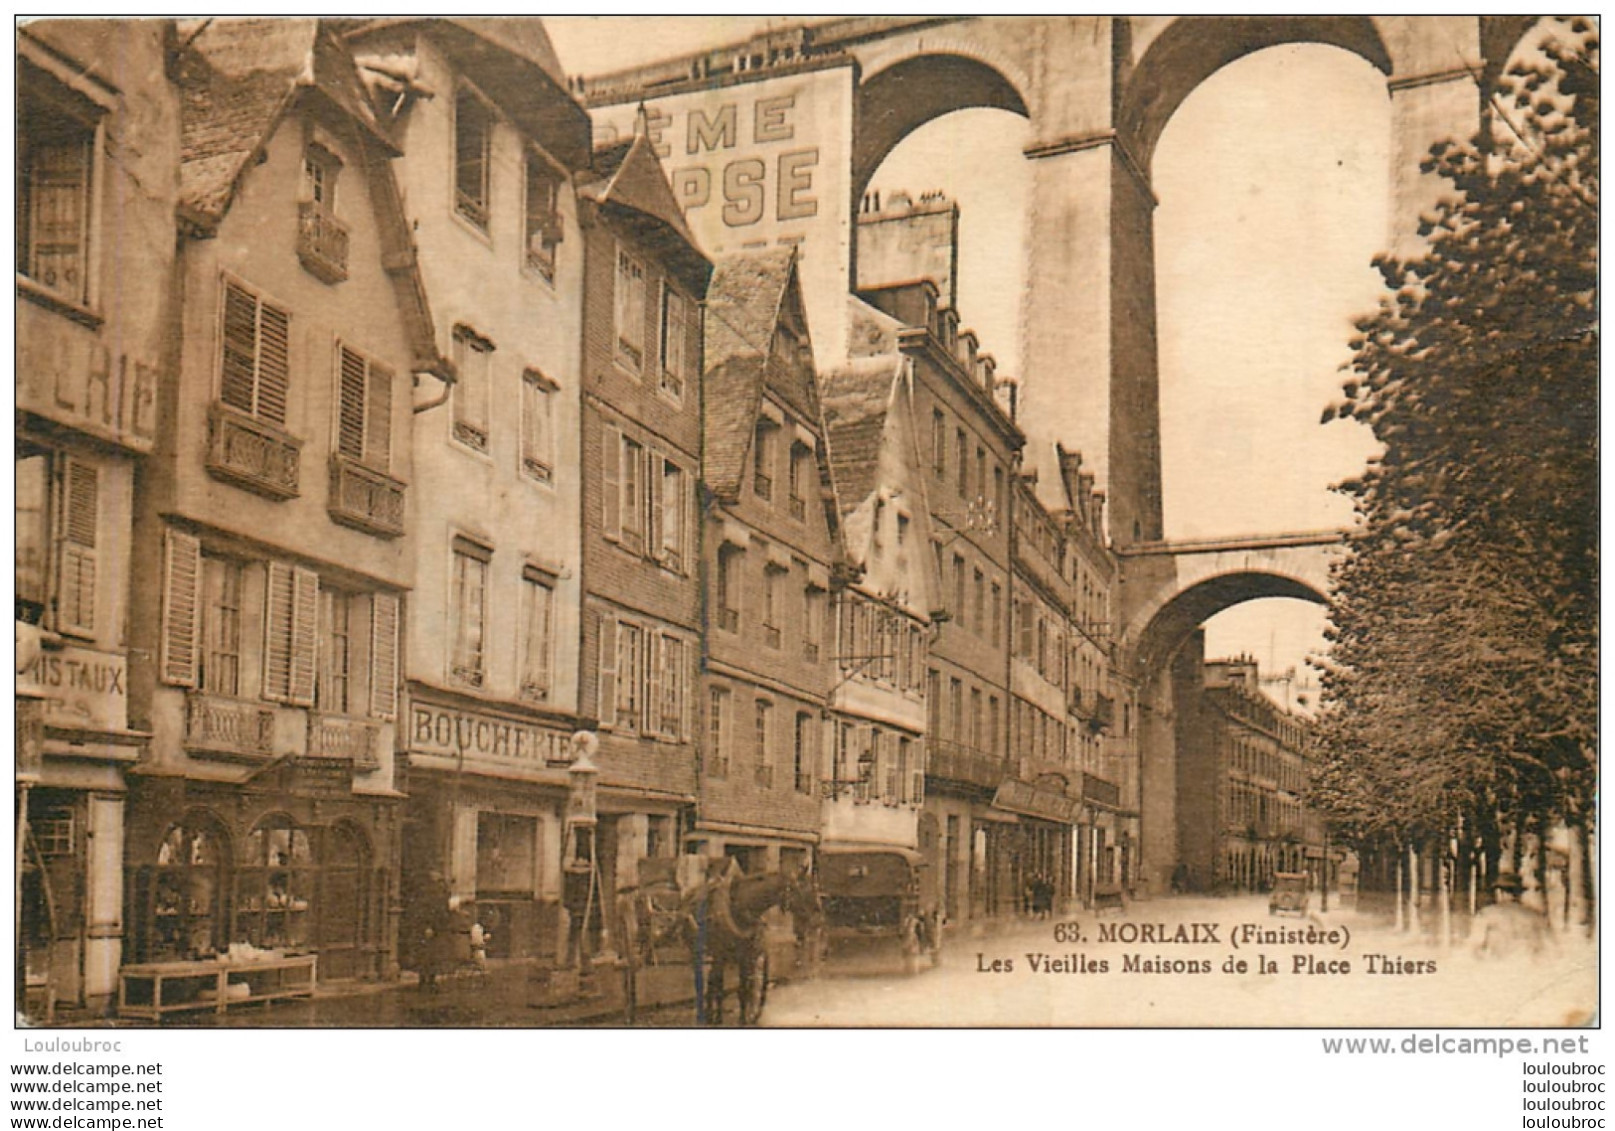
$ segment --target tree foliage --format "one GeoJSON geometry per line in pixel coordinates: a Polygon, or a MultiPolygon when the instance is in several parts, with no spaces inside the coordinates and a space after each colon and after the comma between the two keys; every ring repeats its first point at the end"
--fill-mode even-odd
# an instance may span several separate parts
{"type": "Polygon", "coordinates": [[[1585,20],[1561,24],[1499,80],[1478,137],[1436,147],[1425,165],[1451,186],[1424,228],[1428,251],[1414,258],[1378,260],[1388,291],[1375,314],[1360,321],[1344,397],[1324,415],[1354,418],[1372,427],[1384,454],[1340,489],[1354,500],[1357,522],[1336,576],[1319,736],[1325,761],[1312,798],[1352,839],[1405,841],[1453,829],[1591,822],[1596,784],[1597,670],[1597,294],[1599,51],[1596,29],[1585,20]]]}

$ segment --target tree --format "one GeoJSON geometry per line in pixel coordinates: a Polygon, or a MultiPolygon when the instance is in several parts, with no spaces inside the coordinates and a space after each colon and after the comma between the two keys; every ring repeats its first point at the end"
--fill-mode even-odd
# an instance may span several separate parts
{"type": "Polygon", "coordinates": [[[1437,146],[1425,165],[1452,186],[1423,230],[1428,249],[1416,258],[1378,260],[1388,291],[1376,313],[1360,321],[1343,398],[1323,415],[1354,418],[1370,426],[1385,450],[1363,474],[1338,488],[1353,499],[1358,520],[1336,576],[1319,737],[1325,762],[1314,797],[1348,837],[1408,843],[1461,830],[1485,838],[1494,869],[1498,829],[1542,833],[1561,821],[1578,830],[1584,851],[1594,814],[1597,722],[1597,299],[1599,44],[1590,21],[1561,23],[1489,92],[1487,120],[1476,139],[1437,146]]]}

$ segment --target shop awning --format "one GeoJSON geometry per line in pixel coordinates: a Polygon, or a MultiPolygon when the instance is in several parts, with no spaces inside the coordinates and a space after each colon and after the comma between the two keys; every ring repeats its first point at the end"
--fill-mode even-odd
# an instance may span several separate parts
{"type": "Polygon", "coordinates": [[[1064,824],[1074,824],[1078,822],[1083,801],[1018,780],[1009,780],[1001,783],[995,794],[993,805],[1001,809],[1064,824]]]}

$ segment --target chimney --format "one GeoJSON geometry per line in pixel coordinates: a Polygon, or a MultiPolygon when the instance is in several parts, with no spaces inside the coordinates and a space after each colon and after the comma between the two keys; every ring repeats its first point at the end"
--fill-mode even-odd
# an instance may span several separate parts
{"type": "Polygon", "coordinates": [[[1056,446],[1058,463],[1063,489],[1070,506],[1081,510],[1087,493],[1083,488],[1082,456],[1080,452],[1067,450],[1058,442],[1056,446]]]}

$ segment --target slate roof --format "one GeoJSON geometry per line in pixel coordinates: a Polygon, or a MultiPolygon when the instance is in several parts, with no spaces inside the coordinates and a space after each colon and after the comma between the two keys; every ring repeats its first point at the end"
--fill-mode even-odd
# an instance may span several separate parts
{"type": "Polygon", "coordinates": [[[595,149],[590,169],[578,178],[579,195],[596,203],[606,212],[631,225],[663,262],[676,270],[697,293],[705,289],[712,268],[689,227],[648,137],[638,131],[632,136],[595,149]]]}
{"type": "Polygon", "coordinates": [[[394,153],[397,148],[377,119],[350,54],[317,19],[214,19],[206,21],[182,21],[178,28],[184,47],[178,66],[181,118],[180,208],[193,222],[214,226],[228,210],[241,177],[293,101],[305,90],[316,89],[331,99],[394,153]]]}
{"type": "Polygon", "coordinates": [[[901,372],[901,358],[893,356],[855,361],[821,378],[830,462],[844,516],[855,511],[878,485],[881,453],[889,415],[894,409],[895,383],[901,372]]]}
{"type": "Polygon", "coordinates": [[[795,250],[781,249],[729,256],[717,262],[707,293],[704,344],[703,398],[705,407],[704,458],[709,486],[721,499],[737,497],[768,371],[774,335],[795,270],[795,250]]]}

